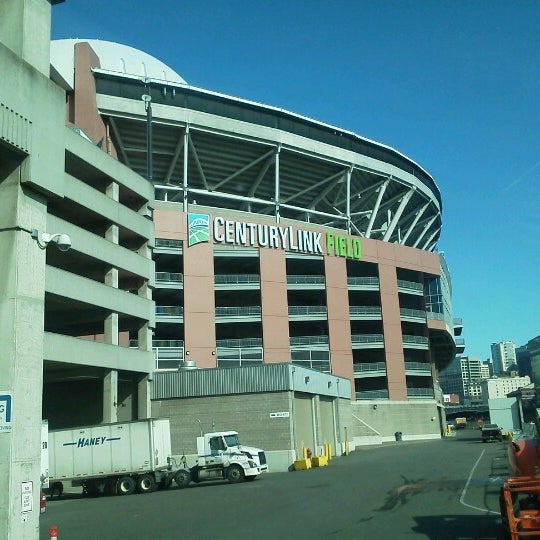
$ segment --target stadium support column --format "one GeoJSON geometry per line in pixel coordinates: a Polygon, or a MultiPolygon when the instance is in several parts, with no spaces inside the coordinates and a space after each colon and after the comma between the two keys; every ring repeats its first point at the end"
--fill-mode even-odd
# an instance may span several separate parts
{"type": "Polygon", "coordinates": [[[118,370],[109,370],[105,375],[103,381],[103,423],[117,422],[118,390],[118,370]]]}
{"type": "Polygon", "coordinates": [[[26,230],[33,227],[45,231],[46,217],[46,204],[39,200],[39,196],[25,197],[18,180],[24,164],[5,175],[6,167],[0,166],[0,229],[0,258],[2,265],[0,276],[0,342],[2,346],[2,356],[0,362],[0,478],[4,481],[0,493],[0,540],[33,540],[39,538],[40,442],[42,410],[42,386],[44,322],[45,251],[40,250],[26,230]]]}
{"type": "Polygon", "coordinates": [[[278,146],[275,153],[275,193],[274,197],[275,207],[275,211],[276,223],[280,223],[280,202],[279,204],[280,198],[280,156],[281,146],[278,146]]]}
{"type": "MultiPolygon", "coordinates": [[[[142,375],[137,384],[137,418],[141,419],[148,418],[152,415],[150,399],[150,382],[152,378],[152,372],[142,375]]],[[[150,320],[146,322],[140,327],[137,336],[140,351],[152,351],[152,337],[155,326],[155,317],[154,304],[152,303],[152,312],[150,315],[150,320]]],[[[148,300],[152,300],[152,290],[154,282],[153,278],[149,281],[144,281],[137,292],[139,296],[148,300]]],[[[146,241],[139,249],[138,253],[147,259],[152,259],[152,251],[146,241]]],[[[144,215],[148,214],[148,209],[146,205],[139,211],[144,215]]],[[[154,264],[152,261],[152,273],[154,273],[154,264]]]]}
{"type": "Polygon", "coordinates": [[[186,125],[184,136],[183,166],[183,212],[186,213],[188,212],[188,163],[189,141],[189,125],[186,125]]]}
{"type": "MultiPolygon", "coordinates": [[[[103,381],[103,423],[117,422],[118,380],[118,372],[115,370],[111,370],[105,373],[103,381]]],[[[118,346],[119,342],[119,337],[118,333],[119,325],[119,320],[118,313],[112,312],[104,319],[104,342],[109,345],[118,346]]],[[[105,274],[104,280],[105,285],[118,290],[118,268],[112,266],[105,274]]],[[[112,243],[118,245],[119,241],[119,229],[118,225],[112,224],[105,232],[105,238],[112,243]]],[[[116,182],[112,182],[107,186],[106,193],[108,197],[115,201],[119,201],[119,187],[116,182]]]]}
{"type": "Polygon", "coordinates": [[[346,215],[347,221],[346,225],[348,234],[351,234],[351,182],[353,167],[351,166],[347,172],[346,181],[346,196],[347,200],[346,207],[346,215]]]}

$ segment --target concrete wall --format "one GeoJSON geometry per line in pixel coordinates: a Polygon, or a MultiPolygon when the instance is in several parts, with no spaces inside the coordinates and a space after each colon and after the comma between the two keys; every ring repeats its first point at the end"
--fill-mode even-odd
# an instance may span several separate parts
{"type": "MultiPolygon", "coordinates": [[[[196,455],[196,438],[202,432],[234,430],[239,432],[240,439],[244,444],[265,449],[270,472],[287,471],[301,450],[295,451],[294,445],[292,392],[265,393],[193,398],[158,400],[152,400],[152,417],[165,417],[170,419],[173,454],[177,460],[185,453],[189,465],[193,465],[196,455]],[[290,417],[271,417],[269,413],[288,412],[290,417]]],[[[335,454],[340,455],[343,451],[346,430],[351,421],[349,399],[334,400],[334,424],[336,432],[332,446],[335,454]]],[[[321,416],[316,414],[314,430],[318,438],[321,431],[321,416]]],[[[313,403],[317,402],[316,396],[312,394],[313,403]]],[[[308,426],[311,431],[314,426],[308,426]]]]}
{"type": "Polygon", "coordinates": [[[490,418],[490,422],[499,426],[504,434],[516,430],[522,429],[520,416],[519,405],[517,398],[497,398],[493,399],[489,399],[488,402],[490,418]]]}
{"type": "Polygon", "coordinates": [[[170,418],[173,456],[179,457],[184,453],[188,458],[188,464],[193,466],[196,455],[196,438],[202,432],[234,430],[239,432],[240,440],[247,445],[265,449],[270,470],[285,470],[294,459],[291,450],[291,426],[292,416],[288,418],[270,418],[270,412],[290,412],[290,397],[288,392],[278,392],[276,393],[233,395],[227,396],[161,400],[152,401],[152,417],[166,417],[170,418]]]}
{"type": "Polygon", "coordinates": [[[351,404],[351,437],[356,446],[368,444],[377,444],[382,442],[395,440],[395,432],[401,432],[404,440],[436,439],[441,437],[439,418],[436,402],[421,400],[418,401],[398,402],[386,401],[368,402],[358,401],[351,404]]]}

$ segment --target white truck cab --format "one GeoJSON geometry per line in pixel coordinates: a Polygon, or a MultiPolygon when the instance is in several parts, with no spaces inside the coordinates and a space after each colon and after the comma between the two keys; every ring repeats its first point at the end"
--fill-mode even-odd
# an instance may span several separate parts
{"type": "Polygon", "coordinates": [[[243,454],[249,459],[254,461],[261,472],[266,472],[268,469],[265,452],[262,449],[243,445],[239,442],[238,432],[234,431],[222,431],[218,432],[207,433],[202,436],[197,438],[197,447],[199,456],[206,455],[218,455],[227,454],[231,455],[238,454],[243,454]]]}

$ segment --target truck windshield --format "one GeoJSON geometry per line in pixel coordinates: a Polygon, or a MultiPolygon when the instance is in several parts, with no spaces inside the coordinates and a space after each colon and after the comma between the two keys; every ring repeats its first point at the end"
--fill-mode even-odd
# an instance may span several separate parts
{"type": "Polygon", "coordinates": [[[232,434],[230,435],[225,435],[224,438],[228,447],[233,447],[240,446],[240,444],[239,439],[237,434],[232,434]]]}

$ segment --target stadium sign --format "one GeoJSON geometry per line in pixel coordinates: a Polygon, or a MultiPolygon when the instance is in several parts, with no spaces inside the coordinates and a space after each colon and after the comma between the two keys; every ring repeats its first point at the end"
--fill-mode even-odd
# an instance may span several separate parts
{"type": "MultiPolygon", "coordinates": [[[[323,233],[299,228],[295,229],[291,226],[285,226],[262,224],[232,220],[228,220],[220,216],[214,217],[211,225],[210,216],[203,214],[188,214],[188,246],[190,247],[199,243],[210,241],[210,230],[212,230],[212,238],[215,243],[249,247],[266,247],[275,249],[319,255],[323,255],[323,233]]],[[[346,258],[361,259],[361,243],[359,238],[327,232],[324,237],[326,248],[326,254],[346,258]]]]}

